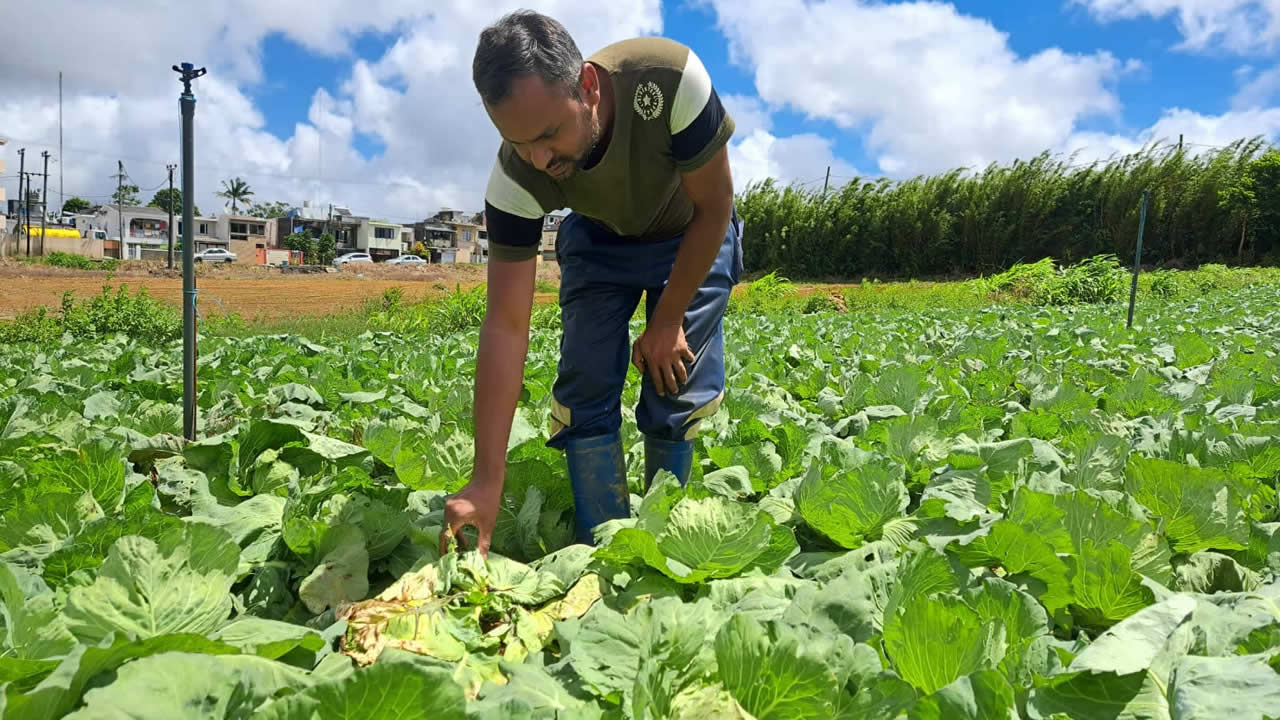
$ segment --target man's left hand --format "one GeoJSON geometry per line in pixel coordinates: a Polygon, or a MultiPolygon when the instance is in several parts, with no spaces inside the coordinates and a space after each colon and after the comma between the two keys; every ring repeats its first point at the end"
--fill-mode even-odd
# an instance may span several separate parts
{"type": "Polygon", "coordinates": [[[632,362],[641,373],[648,373],[660,396],[677,395],[687,379],[686,362],[692,363],[695,358],[687,343],[682,323],[670,324],[650,324],[633,344],[632,362]]]}

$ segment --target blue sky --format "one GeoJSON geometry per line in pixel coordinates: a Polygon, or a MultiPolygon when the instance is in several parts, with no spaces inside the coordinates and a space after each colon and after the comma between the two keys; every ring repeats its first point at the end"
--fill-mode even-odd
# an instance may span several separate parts
{"type": "Polygon", "coordinates": [[[200,206],[218,207],[214,192],[229,176],[246,178],[260,200],[331,202],[391,218],[419,219],[441,206],[479,209],[498,137],[471,88],[470,59],[478,31],[508,10],[529,5],[564,22],[586,54],[616,39],[657,32],[685,43],[697,52],[740,125],[729,147],[736,185],[769,177],[785,182],[819,183],[829,165],[834,183],[858,177],[902,177],[1011,161],[1047,152],[1087,161],[1139,150],[1146,143],[1185,136],[1189,146],[1222,145],[1248,136],[1280,141],[1280,5],[1274,0],[967,0],[951,3],[916,0],[526,0],[234,0],[190,6],[142,0],[113,0],[111,12],[87,12],[74,0],[45,0],[30,8],[31,24],[59,24],[65,37],[126,36],[145,28],[148,43],[72,43],[51,54],[38,34],[16,34],[0,50],[0,134],[14,140],[0,150],[9,169],[0,181],[12,195],[19,146],[31,155],[57,147],[57,75],[66,73],[66,156],[61,164],[69,194],[108,197],[116,160],[123,158],[130,176],[152,185],[178,157],[176,87],[169,65],[185,59],[209,66],[210,74],[199,81],[197,186],[200,206]]]}
{"type": "MultiPolygon", "coordinates": [[[[1156,123],[1168,108],[1186,108],[1208,116],[1227,112],[1240,85],[1239,70],[1275,62],[1274,50],[1244,54],[1221,51],[1211,46],[1196,50],[1179,49],[1182,38],[1175,15],[1101,21],[1084,4],[1063,2],[998,2],[969,0],[953,3],[956,13],[985,21],[1006,36],[1009,49],[1023,59],[1051,47],[1086,56],[1104,50],[1127,62],[1139,62],[1116,78],[1112,86],[1121,103],[1118,114],[1080,117],[1074,128],[1079,131],[1133,136],[1156,123]]],[[[317,89],[323,87],[334,94],[349,75],[354,57],[376,62],[397,41],[397,31],[354,34],[350,49],[337,55],[309,51],[283,33],[267,35],[260,51],[267,79],[248,91],[266,117],[265,129],[283,139],[293,134],[295,123],[306,123],[308,109],[317,89]]],[[[717,10],[705,1],[665,2],[661,8],[662,34],[691,46],[702,58],[722,95],[757,96],[753,68],[730,62],[729,41],[717,27],[717,10]]],[[[782,137],[813,132],[833,142],[834,157],[873,174],[878,163],[865,146],[862,133],[784,105],[770,113],[772,134],[782,137]]],[[[387,147],[375,134],[356,132],[351,140],[355,149],[365,156],[379,155],[387,147]]],[[[588,36],[578,39],[585,53],[595,47],[588,36]]]]}

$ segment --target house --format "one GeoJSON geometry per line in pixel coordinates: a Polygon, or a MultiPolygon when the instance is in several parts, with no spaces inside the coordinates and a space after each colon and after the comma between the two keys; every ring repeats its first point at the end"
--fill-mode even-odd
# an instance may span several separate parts
{"type": "Polygon", "coordinates": [[[441,221],[455,229],[457,240],[458,256],[455,262],[476,262],[475,249],[478,241],[481,225],[476,219],[474,215],[469,215],[461,211],[453,210],[442,211],[444,217],[438,216],[441,221]]]}
{"type": "Polygon", "coordinates": [[[477,231],[477,237],[475,249],[473,253],[473,261],[482,264],[487,264],[489,260],[489,244],[487,228],[487,222],[483,210],[476,214],[473,220],[479,227],[477,231]]]}
{"type": "Polygon", "coordinates": [[[443,209],[429,219],[413,224],[415,242],[422,242],[431,252],[431,262],[460,263],[483,262],[487,256],[487,231],[482,214],[470,214],[460,210],[443,209]]]}
{"type": "Polygon", "coordinates": [[[401,227],[401,250],[403,254],[409,254],[413,253],[413,247],[415,242],[414,237],[414,231],[412,227],[401,227]]]}
{"type": "Polygon", "coordinates": [[[305,200],[302,205],[291,209],[285,216],[274,221],[277,225],[275,237],[278,246],[283,247],[286,238],[291,234],[297,232],[308,232],[314,237],[319,237],[327,231],[334,236],[337,255],[358,250],[357,239],[361,223],[365,218],[354,216],[348,208],[330,204],[323,207],[315,206],[305,200]]]}
{"type": "MultiPolygon", "coordinates": [[[[92,226],[105,231],[104,256],[121,259],[166,259],[169,239],[168,212],[159,208],[150,207],[105,205],[101,207],[95,215],[92,226]]],[[[196,252],[213,247],[227,249],[228,243],[216,235],[216,222],[215,218],[194,218],[196,225],[193,229],[193,246],[196,252]]],[[[182,234],[182,223],[180,215],[175,214],[174,245],[178,247],[182,234]]]]}
{"type": "Polygon", "coordinates": [[[262,218],[240,215],[222,215],[217,218],[216,227],[217,237],[227,242],[229,250],[237,255],[237,261],[249,261],[256,260],[260,253],[265,257],[265,250],[279,247],[277,237],[278,225],[276,221],[262,218]]]}
{"type": "Polygon", "coordinates": [[[568,213],[557,211],[544,216],[540,249],[541,259],[545,261],[556,261],[556,239],[561,224],[568,213]]]}
{"type": "Polygon", "coordinates": [[[365,218],[360,218],[356,239],[356,248],[369,253],[375,262],[396,257],[401,253],[402,240],[401,238],[402,226],[388,221],[365,218]]]}
{"type": "MultiPolygon", "coordinates": [[[[6,205],[6,191],[4,187],[0,185],[0,212],[3,212],[6,205]]],[[[0,176],[4,176],[5,172],[5,165],[3,153],[0,153],[0,176]]],[[[7,140],[0,138],[0,148],[7,144],[7,140]]],[[[0,231],[3,231],[5,223],[0,222],[0,231]]]]}
{"type": "Polygon", "coordinates": [[[412,225],[415,243],[421,243],[429,248],[455,247],[454,231],[452,227],[432,220],[423,220],[412,225]]]}

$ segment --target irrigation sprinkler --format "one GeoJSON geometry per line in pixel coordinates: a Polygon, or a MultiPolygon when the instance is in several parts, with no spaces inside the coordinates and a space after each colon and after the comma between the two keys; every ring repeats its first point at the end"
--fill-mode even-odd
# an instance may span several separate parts
{"type": "Polygon", "coordinates": [[[171,68],[178,73],[185,88],[180,96],[182,143],[182,160],[183,226],[182,231],[183,283],[183,395],[184,437],[189,441],[195,441],[196,419],[196,383],[195,362],[196,340],[196,290],[194,272],[193,223],[194,174],[193,121],[196,100],[190,85],[193,80],[206,74],[206,68],[195,69],[191,63],[182,63],[171,68]]]}

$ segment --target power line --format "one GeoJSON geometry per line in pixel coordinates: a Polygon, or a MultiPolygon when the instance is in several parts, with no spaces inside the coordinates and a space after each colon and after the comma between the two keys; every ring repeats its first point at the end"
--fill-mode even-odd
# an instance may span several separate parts
{"type": "MultiPolygon", "coordinates": [[[[258,171],[203,164],[206,169],[248,177],[309,181],[346,185],[381,187],[404,187],[412,189],[420,189],[423,184],[411,182],[353,180],[318,176],[258,171]]],[[[67,150],[89,155],[135,161],[144,164],[164,165],[172,160],[163,161],[147,157],[117,154],[96,150],[66,146],[67,150]]],[[[54,147],[52,145],[35,140],[8,138],[11,142],[19,142],[40,147],[54,147]]]]}

